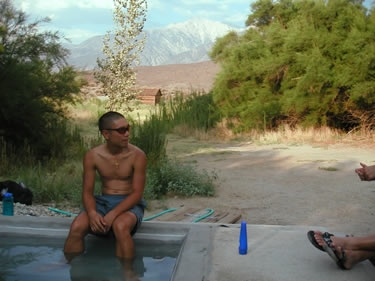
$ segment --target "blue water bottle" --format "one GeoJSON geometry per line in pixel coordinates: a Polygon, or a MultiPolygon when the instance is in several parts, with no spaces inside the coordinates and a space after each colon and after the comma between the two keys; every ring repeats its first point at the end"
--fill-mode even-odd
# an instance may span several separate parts
{"type": "Polygon", "coordinates": [[[242,255],[246,255],[248,250],[247,237],[247,228],[246,223],[247,222],[243,221],[241,223],[240,233],[239,244],[239,254],[242,255]]]}
{"type": "Polygon", "coordinates": [[[14,202],[12,193],[8,193],[8,192],[3,195],[3,202],[2,200],[3,206],[3,215],[9,216],[13,216],[14,214],[14,202]]]}

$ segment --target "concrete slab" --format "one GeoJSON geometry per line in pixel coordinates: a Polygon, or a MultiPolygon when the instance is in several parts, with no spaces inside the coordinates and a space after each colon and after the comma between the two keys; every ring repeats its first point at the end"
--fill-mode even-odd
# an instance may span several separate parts
{"type": "Polygon", "coordinates": [[[286,281],[297,280],[322,281],[320,280],[340,281],[344,280],[349,281],[367,281],[374,280],[375,272],[375,267],[368,261],[359,264],[350,270],[341,270],[327,254],[314,248],[308,240],[306,234],[308,230],[314,229],[327,230],[318,227],[247,225],[248,247],[248,253],[245,255],[238,255],[240,225],[228,227],[218,227],[213,237],[214,243],[210,259],[212,267],[209,274],[205,280],[214,281],[225,281],[229,280],[244,281],[286,281]]]}
{"type": "MultiPolygon", "coordinates": [[[[173,277],[173,281],[226,281],[230,280],[241,281],[291,281],[300,280],[319,281],[323,280],[338,281],[367,281],[374,280],[375,268],[370,262],[366,261],[359,264],[351,270],[340,270],[327,254],[316,249],[309,243],[306,234],[309,229],[319,229],[325,231],[325,228],[302,226],[283,226],[247,225],[248,251],[247,255],[239,255],[238,250],[239,242],[240,224],[233,224],[225,225],[205,223],[189,223],[155,222],[144,222],[135,239],[160,239],[174,241],[184,239],[183,245],[173,277]]],[[[27,235],[39,235],[62,236],[66,237],[72,218],[33,217],[17,216],[12,217],[0,216],[0,233],[27,233],[27,235]]]]}

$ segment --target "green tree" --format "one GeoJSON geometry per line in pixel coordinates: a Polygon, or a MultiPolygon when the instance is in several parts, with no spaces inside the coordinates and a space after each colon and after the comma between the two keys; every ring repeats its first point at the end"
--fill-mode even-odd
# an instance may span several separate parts
{"type": "Polygon", "coordinates": [[[80,83],[76,78],[76,74],[71,67],[66,66],[65,57],[68,53],[59,43],[60,37],[57,32],[39,32],[38,27],[41,23],[48,22],[47,18],[29,23],[25,14],[14,8],[10,0],[2,0],[0,4],[0,115],[0,138],[8,144],[12,145],[15,149],[22,147],[27,143],[38,157],[42,157],[62,154],[65,148],[64,141],[60,139],[67,130],[64,115],[64,104],[73,101],[73,93],[78,93],[80,83]]]}
{"type": "Polygon", "coordinates": [[[109,97],[107,108],[111,110],[119,110],[123,109],[132,110],[129,101],[134,100],[136,96],[139,92],[135,84],[136,76],[133,67],[139,63],[139,54],[143,51],[145,39],[143,31],[144,24],[146,20],[147,4],[147,0],[113,0],[115,8],[114,11],[114,20],[116,27],[114,37],[108,31],[103,41],[103,53],[106,58],[97,60],[99,70],[95,72],[95,76],[103,85],[104,94],[109,97]]]}
{"type": "Polygon", "coordinates": [[[222,71],[217,78],[213,89],[214,101],[219,104],[221,112],[239,129],[244,130],[252,128],[273,128],[284,122],[294,125],[318,126],[325,125],[346,130],[363,125],[364,120],[369,121],[374,112],[375,81],[374,77],[375,45],[374,20],[373,11],[367,11],[360,1],[338,0],[318,1],[304,0],[300,1],[286,0],[278,1],[260,0],[252,4],[252,11],[246,23],[249,27],[245,33],[236,37],[232,35],[217,40],[211,54],[212,58],[222,64],[222,71]],[[367,111],[367,118],[359,118],[367,111]]]}

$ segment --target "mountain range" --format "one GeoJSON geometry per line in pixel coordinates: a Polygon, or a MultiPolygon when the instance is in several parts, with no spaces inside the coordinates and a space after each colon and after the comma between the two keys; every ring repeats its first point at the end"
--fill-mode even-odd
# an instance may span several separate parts
{"type": "MultiPolygon", "coordinates": [[[[140,66],[152,66],[174,64],[185,64],[201,62],[210,60],[208,53],[211,49],[216,39],[225,35],[231,31],[240,32],[244,29],[235,28],[225,24],[204,19],[192,19],[184,22],[168,25],[167,27],[154,29],[145,30],[146,42],[143,51],[140,56],[140,66]]],[[[70,54],[67,58],[68,63],[78,69],[85,70],[91,70],[95,68],[97,59],[102,57],[103,36],[92,37],[79,44],[63,44],[63,46],[69,50],[70,54]]]]}

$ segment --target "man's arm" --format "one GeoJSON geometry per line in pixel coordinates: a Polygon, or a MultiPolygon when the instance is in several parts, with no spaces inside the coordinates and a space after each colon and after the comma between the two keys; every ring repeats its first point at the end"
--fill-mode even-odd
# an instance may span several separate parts
{"type": "Polygon", "coordinates": [[[82,199],[84,207],[87,213],[89,218],[89,222],[91,230],[95,232],[106,232],[107,228],[103,219],[96,211],[96,204],[94,196],[94,191],[96,171],[95,160],[95,153],[92,149],[85,154],[83,162],[83,182],[82,199]]]}

